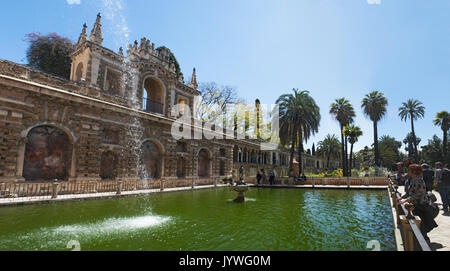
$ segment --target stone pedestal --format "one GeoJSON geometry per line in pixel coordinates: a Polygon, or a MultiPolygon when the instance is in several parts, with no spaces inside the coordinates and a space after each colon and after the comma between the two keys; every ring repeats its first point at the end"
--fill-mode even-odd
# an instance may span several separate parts
{"type": "Polygon", "coordinates": [[[245,192],[248,191],[249,187],[247,185],[243,185],[241,186],[233,186],[232,189],[237,192],[238,192],[238,196],[237,197],[234,201],[236,203],[241,203],[245,202],[245,192]]]}

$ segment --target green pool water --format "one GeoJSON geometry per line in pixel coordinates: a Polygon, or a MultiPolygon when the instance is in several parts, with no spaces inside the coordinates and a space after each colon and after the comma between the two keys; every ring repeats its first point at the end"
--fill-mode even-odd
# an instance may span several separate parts
{"type": "Polygon", "coordinates": [[[367,250],[367,243],[373,239],[381,243],[381,250],[395,250],[392,218],[387,191],[308,190],[296,189],[260,189],[252,188],[246,195],[249,199],[247,203],[237,204],[230,202],[236,197],[236,193],[227,188],[203,190],[148,195],[140,197],[13,207],[0,208],[0,250],[45,250],[68,251],[68,243],[73,240],[78,242],[82,251],[124,250],[129,251],[218,251],[276,251],[367,250]]]}

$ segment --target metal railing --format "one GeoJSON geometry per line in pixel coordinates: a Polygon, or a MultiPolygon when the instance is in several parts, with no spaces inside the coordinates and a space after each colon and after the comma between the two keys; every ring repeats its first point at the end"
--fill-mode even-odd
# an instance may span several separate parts
{"type": "Polygon", "coordinates": [[[92,197],[107,196],[136,191],[147,191],[158,190],[162,191],[166,189],[175,188],[193,188],[201,186],[207,186],[223,184],[223,180],[219,177],[201,178],[196,177],[194,178],[186,178],[182,179],[174,178],[166,178],[155,180],[149,180],[103,181],[76,182],[32,183],[0,183],[0,205],[4,203],[44,201],[60,198],[77,198],[92,197]]]}
{"type": "Polygon", "coordinates": [[[153,100],[144,98],[143,101],[143,110],[147,112],[154,113],[163,114],[163,112],[164,104],[153,100]]]}
{"type": "Polygon", "coordinates": [[[414,205],[410,204],[399,204],[399,202],[402,198],[401,194],[399,193],[397,184],[393,182],[391,178],[389,178],[389,190],[395,210],[396,214],[397,226],[400,230],[402,234],[403,243],[405,251],[431,251],[431,249],[420,230],[421,219],[413,214],[414,205]]]}

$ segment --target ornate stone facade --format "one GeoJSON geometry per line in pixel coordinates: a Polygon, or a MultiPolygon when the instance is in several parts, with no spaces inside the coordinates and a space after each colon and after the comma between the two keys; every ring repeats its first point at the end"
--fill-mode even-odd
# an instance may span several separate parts
{"type": "Polygon", "coordinates": [[[175,140],[171,135],[172,124],[175,120],[171,113],[173,107],[179,103],[189,105],[192,111],[194,97],[199,94],[195,68],[190,85],[185,85],[182,76],[177,75],[167,49],[163,48],[159,50],[145,38],[129,46],[126,58],[121,48],[118,53],[103,47],[101,18],[99,14],[88,40],[85,24],[74,51],[71,55],[72,61],[71,79],[67,80],[30,69],[24,66],[0,60],[0,182],[49,181],[56,179],[70,181],[96,181],[104,179],[126,180],[135,179],[171,178],[175,179],[223,176],[242,163],[249,164],[246,175],[254,175],[256,168],[277,169],[279,176],[287,174],[289,155],[284,148],[271,152],[260,152],[257,140],[175,140]],[[242,160],[235,159],[244,154],[244,149],[253,150],[242,160]],[[260,158],[255,160],[257,152],[260,158]]]}

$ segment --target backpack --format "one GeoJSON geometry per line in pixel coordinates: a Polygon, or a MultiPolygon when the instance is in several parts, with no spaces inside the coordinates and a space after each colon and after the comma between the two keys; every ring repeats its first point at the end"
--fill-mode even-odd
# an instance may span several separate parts
{"type": "Polygon", "coordinates": [[[443,169],[441,176],[441,181],[443,184],[447,184],[450,185],[450,170],[448,169],[443,169]]]}

